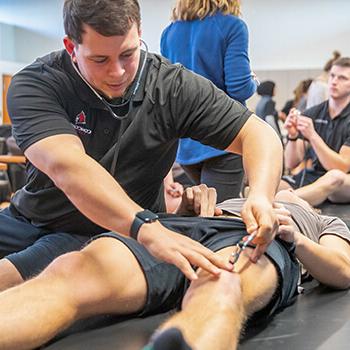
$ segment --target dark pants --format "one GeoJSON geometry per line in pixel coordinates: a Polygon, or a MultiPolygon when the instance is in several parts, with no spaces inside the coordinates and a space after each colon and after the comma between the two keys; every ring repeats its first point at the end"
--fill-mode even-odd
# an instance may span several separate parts
{"type": "Polygon", "coordinates": [[[221,202],[230,198],[238,197],[241,189],[244,173],[242,161],[242,157],[235,154],[228,153],[220,156],[208,159],[196,164],[188,165],[181,165],[183,168],[186,174],[193,182],[196,185],[203,183],[210,187],[214,187],[217,192],[217,202],[221,202]]]}
{"type": "Polygon", "coordinates": [[[39,273],[57,257],[65,253],[81,249],[84,244],[89,240],[89,236],[83,236],[61,232],[51,232],[33,225],[26,219],[7,208],[0,211],[0,258],[5,258],[11,262],[16,268],[24,280],[25,280],[39,273]]]}

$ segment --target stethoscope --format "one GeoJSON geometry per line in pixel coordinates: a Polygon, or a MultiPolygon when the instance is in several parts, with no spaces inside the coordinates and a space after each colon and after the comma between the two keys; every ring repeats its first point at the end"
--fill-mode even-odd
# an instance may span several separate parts
{"type": "Polygon", "coordinates": [[[129,98],[125,101],[119,104],[113,104],[109,102],[95,90],[92,86],[83,76],[76,65],[71,57],[72,66],[76,72],[79,76],[85,83],[95,95],[104,105],[107,109],[113,118],[120,120],[127,119],[129,114],[133,107],[133,100],[138,90],[144,71],[149,51],[146,43],[140,38],[141,43],[145,46],[145,53],[141,68],[136,81],[135,86],[132,93],[129,98]],[[117,115],[112,108],[121,108],[128,105],[128,109],[126,114],[122,116],[117,115]]]}
{"type": "MultiPolygon", "coordinates": [[[[122,121],[128,118],[129,114],[133,108],[133,100],[138,90],[144,72],[149,51],[146,43],[141,38],[140,42],[144,45],[145,49],[145,53],[141,68],[136,81],[134,89],[129,98],[125,101],[119,104],[114,104],[110,103],[94,89],[91,85],[83,76],[74,62],[71,55],[72,66],[80,78],[81,78],[94,94],[103,104],[107,109],[112,117],[120,121],[122,121]],[[121,108],[128,105],[128,109],[126,114],[122,116],[118,116],[113,110],[112,108],[121,108]]],[[[117,161],[119,153],[120,147],[121,136],[123,131],[122,125],[121,124],[118,134],[117,141],[115,144],[115,150],[111,164],[110,173],[114,176],[117,161]]]]}

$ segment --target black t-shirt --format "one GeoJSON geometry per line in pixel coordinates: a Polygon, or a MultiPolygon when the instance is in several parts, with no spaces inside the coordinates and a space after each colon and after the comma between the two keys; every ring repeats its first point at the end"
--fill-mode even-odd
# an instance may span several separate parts
{"type": "MultiPolygon", "coordinates": [[[[303,115],[307,116],[313,119],[314,126],[315,130],[327,145],[329,147],[336,152],[339,152],[343,145],[350,146],[350,103],[345,107],[339,115],[332,119],[329,114],[329,108],[328,101],[325,102],[310,108],[303,112],[303,115]]],[[[321,164],[315,152],[311,148],[311,157],[313,161],[313,166],[316,171],[325,173],[326,171],[321,164]]]]}
{"type": "MultiPolygon", "coordinates": [[[[143,207],[156,211],[164,211],[164,203],[162,182],[171,167],[175,157],[179,138],[190,137],[205,144],[222,149],[226,149],[238,133],[251,114],[245,107],[230,98],[206,79],[187,70],[179,65],[173,65],[158,55],[148,54],[146,67],[127,119],[121,121],[114,118],[104,105],[82,80],[73,68],[69,55],[64,51],[58,51],[37,60],[14,76],[8,94],[8,106],[13,125],[14,135],[18,144],[23,151],[36,142],[49,136],[60,134],[70,134],[77,135],[83,143],[86,153],[110,171],[119,129],[123,130],[115,174],[112,174],[132,199],[143,207]]],[[[26,186],[17,192],[12,199],[12,207],[37,225],[53,230],[90,235],[106,231],[84,217],[46,175],[29,163],[27,167],[28,178],[26,186]]],[[[124,112],[115,108],[116,115],[124,112]]],[[[126,95],[131,95],[132,85],[126,95]]],[[[146,53],[142,52],[140,63],[146,53]]]]}

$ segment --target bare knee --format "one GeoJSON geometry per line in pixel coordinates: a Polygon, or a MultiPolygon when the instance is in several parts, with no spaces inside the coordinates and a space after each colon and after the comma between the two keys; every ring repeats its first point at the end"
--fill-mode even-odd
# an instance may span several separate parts
{"type": "Polygon", "coordinates": [[[296,196],[293,190],[291,189],[283,189],[285,190],[280,190],[280,191],[276,193],[275,198],[276,201],[282,201],[289,202],[293,202],[296,196]]]}
{"type": "Polygon", "coordinates": [[[210,295],[210,302],[215,304],[218,309],[224,310],[232,307],[237,308],[237,304],[242,304],[242,295],[241,280],[239,274],[222,270],[219,277],[215,277],[206,272],[202,271],[199,272],[199,279],[191,283],[191,285],[187,291],[183,300],[182,307],[185,308],[188,303],[192,301],[193,297],[199,294],[201,289],[210,295]]]}
{"type": "Polygon", "coordinates": [[[327,181],[328,186],[331,188],[337,189],[338,187],[343,185],[345,181],[346,177],[346,175],[343,171],[336,169],[332,169],[325,174],[324,177],[327,181]]]}
{"type": "Polygon", "coordinates": [[[51,263],[42,274],[43,277],[48,277],[50,281],[52,279],[68,292],[73,302],[75,302],[78,306],[82,304],[101,301],[110,297],[112,293],[111,289],[104,279],[103,275],[95,262],[89,255],[82,251],[78,252],[73,252],[60,256],[51,263]]]}

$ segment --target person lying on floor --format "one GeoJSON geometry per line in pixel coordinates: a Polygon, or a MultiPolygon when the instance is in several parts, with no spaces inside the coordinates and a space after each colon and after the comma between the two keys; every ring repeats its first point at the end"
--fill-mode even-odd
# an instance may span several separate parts
{"type": "MultiPolygon", "coordinates": [[[[181,306],[181,310],[165,322],[145,349],[166,350],[178,342],[176,349],[217,350],[236,349],[242,328],[248,318],[255,321],[268,318],[291,303],[296,295],[299,272],[299,265],[294,254],[319,281],[336,288],[348,288],[350,283],[350,232],[341,220],[318,215],[306,203],[289,191],[277,194],[277,199],[286,201],[277,204],[275,210],[280,222],[279,235],[269,246],[265,254],[255,263],[251,262],[253,247],[248,247],[243,251],[231,272],[224,270],[216,277],[201,268],[197,269],[198,279],[189,282],[181,271],[173,265],[158,260],[148,252],[146,248],[134,240],[116,233],[107,233],[96,236],[82,251],[68,253],[56,259],[39,275],[23,284],[0,293],[0,349],[29,349],[40,346],[77,320],[98,314],[113,313],[121,315],[144,316],[164,312],[181,306]]],[[[236,249],[236,244],[248,234],[240,217],[187,217],[172,215],[164,215],[159,219],[164,226],[198,241],[226,260],[232,260],[232,254],[236,249]]],[[[241,210],[245,200],[239,199],[218,205],[221,209],[234,214],[241,210]]]]}

